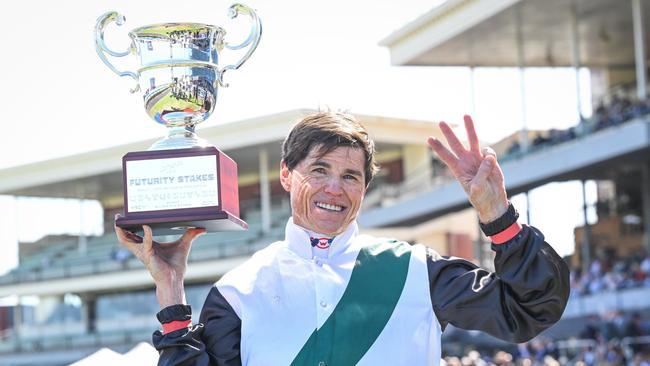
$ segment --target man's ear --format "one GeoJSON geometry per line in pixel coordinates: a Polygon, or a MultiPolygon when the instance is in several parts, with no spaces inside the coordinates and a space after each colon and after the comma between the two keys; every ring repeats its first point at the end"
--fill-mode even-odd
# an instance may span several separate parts
{"type": "Polygon", "coordinates": [[[284,161],[284,160],[281,161],[280,180],[281,184],[285,190],[285,191],[290,192],[291,188],[291,172],[284,161]]]}

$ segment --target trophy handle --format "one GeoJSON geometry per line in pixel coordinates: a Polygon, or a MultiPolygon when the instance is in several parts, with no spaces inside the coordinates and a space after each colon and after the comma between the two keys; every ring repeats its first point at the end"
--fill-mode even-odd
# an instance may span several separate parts
{"type": "Polygon", "coordinates": [[[225,48],[232,50],[238,50],[250,45],[250,47],[244,56],[235,64],[226,66],[220,70],[218,80],[219,85],[223,87],[228,87],[228,84],[223,82],[223,75],[226,71],[238,69],[244,62],[248,60],[257,47],[262,33],[262,25],[255,11],[251,8],[245,5],[237,3],[230,6],[228,13],[228,16],[232,19],[236,18],[240,13],[248,15],[251,17],[251,32],[247,38],[240,44],[236,45],[230,45],[227,41],[224,45],[225,48]]]}
{"type": "Polygon", "coordinates": [[[119,71],[111,64],[104,53],[104,52],[115,57],[123,57],[129,55],[131,51],[131,48],[123,52],[116,52],[109,49],[105,43],[104,38],[104,31],[106,26],[113,21],[120,27],[125,21],[125,16],[113,11],[112,12],[108,12],[99,17],[96,24],[94,34],[95,37],[96,51],[98,55],[105,65],[119,76],[128,76],[133,78],[136,82],[136,86],[130,90],[133,93],[137,92],[140,88],[138,81],[139,77],[136,73],[129,71],[119,71]]]}

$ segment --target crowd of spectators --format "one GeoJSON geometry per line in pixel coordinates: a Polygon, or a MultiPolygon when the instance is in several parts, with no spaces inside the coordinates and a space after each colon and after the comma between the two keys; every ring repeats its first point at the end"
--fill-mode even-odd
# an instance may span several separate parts
{"type": "Polygon", "coordinates": [[[465,356],[453,355],[447,355],[443,358],[447,365],[462,366],[490,366],[494,365],[513,366],[517,365],[542,366],[569,365],[594,366],[601,365],[642,366],[650,366],[650,325],[648,313],[625,313],[613,311],[599,316],[593,316],[587,319],[581,332],[568,339],[551,338],[547,335],[541,335],[526,343],[519,344],[510,348],[496,349],[484,346],[478,349],[471,345],[465,345],[465,356]]]}
{"type": "Polygon", "coordinates": [[[588,272],[584,273],[580,268],[576,268],[571,271],[571,276],[570,280],[572,296],[586,295],[631,288],[650,287],[650,256],[646,255],[639,255],[624,259],[615,260],[607,259],[596,259],[591,262],[588,272]]]}
{"type": "MultiPolygon", "coordinates": [[[[614,95],[609,103],[601,102],[596,108],[592,117],[583,120],[576,126],[564,130],[552,129],[544,133],[540,133],[531,141],[530,148],[532,150],[561,143],[575,139],[579,135],[584,135],[611,127],[620,125],[624,123],[645,115],[650,114],[650,99],[633,102],[630,98],[621,96],[614,95]]],[[[507,154],[516,154],[521,152],[521,146],[516,140],[507,150],[507,154]]]]}
{"type": "MultiPolygon", "coordinates": [[[[640,312],[634,312],[630,314],[625,314],[620,311],[609,311],[598,316],[593,314],[588,318],[584,327],[578,336],[581,339],[593,340],[596,344],[603,345],[613,341],[619,341],[623,339],[636,338],[650,335],[650,325],[644,319],[640,312]]],[[[649,351],[648,344],[641,346],[631,346],[634,351],[649,351]]]]}
{"type": "Polygon", "coordinates": [[[469,351],[463,356],[448,356],[444,358],[446,365],[451,366],[488,366],[497,365],[501,366],[522,365],[558,365],[565,364],[566,357],[562,357],[556,345],[557,343],[549,338],[542,337],[538,337],[530,342],[518,344],[516,349],[508,350],[480,351],[474,349],[469,351]]]}
{"type": "Polygon", "coordinates": [[[586,121],[593,128],[589,130],[599,130],[618,125],[644,115],[650,113],[650,100],[645,100],[633,102],[628,97],[621,97],[614,95],[610,103],[606,105],[602,101],[597,107],[591,119],[586,121]]]}
{"type": "Polygon", "coordinates": [[[566,347],[560,344],[563,348],[558,347],[558,342],[548,339],[541,339],[518,345],[515,351],[496,350],[496,351],[482,353],[476,350],[471,350],[463,356],[446,356],[440,365],[455,366],[557,366],[564,365],[587,366],[650,366],[650,353],[643,351],[638,351],[628,346],[616,341],[599,344],[594,344],[582,342],[570,347],[566,347]]]}

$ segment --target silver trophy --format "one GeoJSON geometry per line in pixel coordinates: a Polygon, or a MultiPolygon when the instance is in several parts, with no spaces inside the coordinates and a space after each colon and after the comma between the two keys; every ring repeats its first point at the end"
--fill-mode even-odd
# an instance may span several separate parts
{"type": "Polygon", "coordinates": [[[151,146],[151,150],[186,148],[198,146],[207,146],[206,142],[198,138],[195,133],[195,126],[209,117],[214,110],[218,87],[228,87],[223,81],[224,72],[231,70],[238,69],[254,52],[260,40],[262,29],[260,21],[254,10],[242,4],[233,4],[229,9],[229,17],[234,18],[241,14],[250,16],[252,25],[250,35],[241,44],[231,45],[224,40],[226,33],[224,29],[213,25],[194,23],[172,23],[156,24],[137,28],[128,33],[132,40],[129,50],[118,52],[109,49],[104,40],[104,29],[112,22],[122,26],[126,18],[116,12],[107,12],[97,20],[95,31],[96,51],[102,61],[116,74],[133,78],[137,85],[130,92],[143,91],[144,106],[148,115],[157,122],[168,127],[168,136],[151,146]],[[105,55],[124,57],[132,54],[139,57],[141,66],[136,72],[120,71],[112,65],[105,55]],[[237,63],[219,67],[219,56],[223,49],[239,50],[248,47],[247,51],[237,63]]]}
{"type": "Polygon", "coordinates": [[[218,26],[195,23],[173,23],[155,24],[134,29],[128,34],[132,40],[130,48],[121,53],[109,49],[104,40],[104,32],[109,23],[124,24],[126,18],[116,12],[108,12],[98,18],[95,29],[95,46],[100,59],[117,75],[133,78],[136,83],[131,92],[142,91],[146,113],[155,121],[166,126],[168,133],[166,137],[156,142],[146,151],[127,153],[123,158],[124,200],[125,215],[116,221],[117,226],[138,232],[144,224],[151,225],[156,235],[172,233],[192,227],[202,227],[210,231],[236,230],[247,229],[247,224],[240,219],[237,180],[237,164],[225,154],[196,135],[195,126],[209,117],[214,110],[219,87],[227,87],[223,80],[226,71],[238,69],[256,49],[262,33],[261,23],[255,11],[243,4],[234,4],[229,9],[229,17],[234,18],[241,14],[249,16],[251,21],[251,33],[241,44],[232,45],[225,40],[226,31],[218,26]],[[136,72],[119,70],[109,62],[107,56],[124,57],[132,54],[140,58],[140,67],[136,72]],[[242,58],[234,64],[219,66],[219,58],[223,49],[244,51],[242,58]]]}

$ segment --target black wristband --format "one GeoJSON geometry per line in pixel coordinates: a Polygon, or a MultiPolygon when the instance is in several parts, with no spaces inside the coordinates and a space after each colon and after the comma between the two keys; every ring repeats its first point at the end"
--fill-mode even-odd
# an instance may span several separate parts
{"type": "Polygon", "coordinates": [[[496,219],[490,222],[484,224],[479,222],[481,229],[486,236],[491,236],[503,231],[509,227],[517,221],[519,217],[519,214],[514,207],[510,201],[507,211],[503,215],[496,219]]]}
{"type": "Polygon", "coordinates": [[[165,324],[174,321],[180,321],[191,320],[191,306],[183,304],[176,304],[164,308],[159,312],[156,315],[161,324],[165,324]]]}

